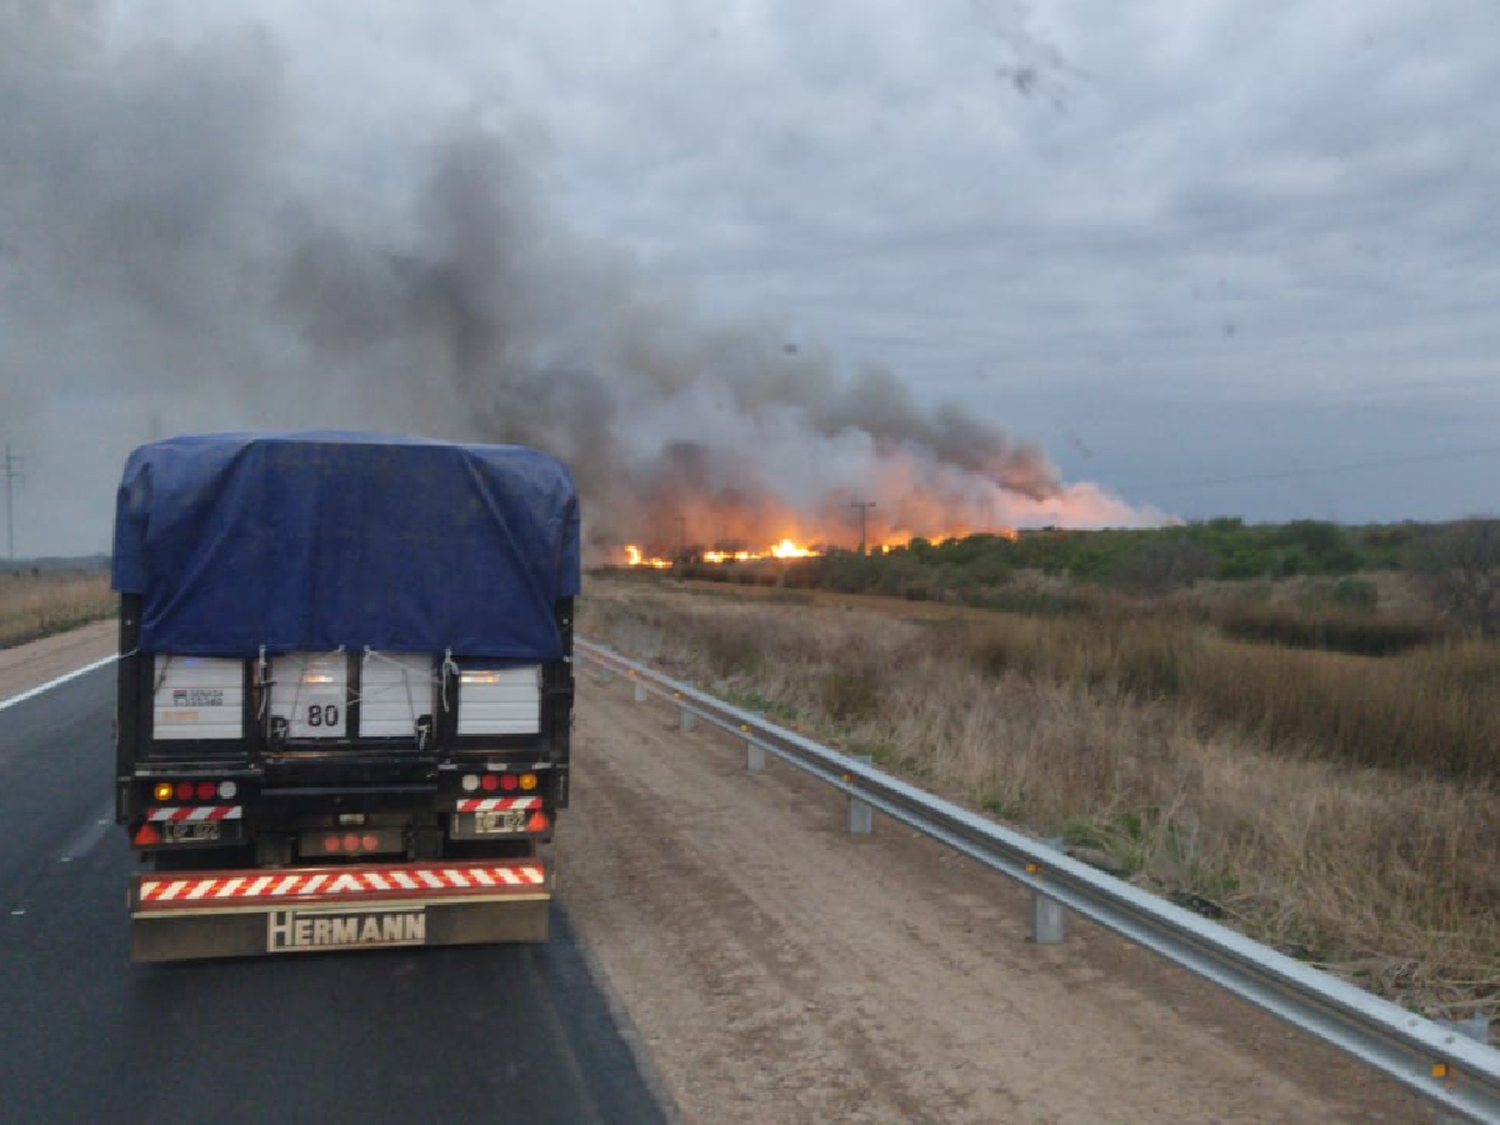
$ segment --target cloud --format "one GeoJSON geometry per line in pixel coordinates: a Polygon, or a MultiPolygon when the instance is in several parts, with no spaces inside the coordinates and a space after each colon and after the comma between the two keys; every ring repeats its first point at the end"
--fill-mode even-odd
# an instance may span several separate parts
{"type": "MultiPolygon", "coordinates": [[[[430,128],[366,152],[348,137],[376,138],[369,102],[346,119],[328,112],[327,99],[349,104],[334,79],[351,64],[308,52],[332,42],[285,13],[289,25],[186,23],[170,35],[99,19],[71,28],[19,23],[8,91],[20,107],[0,142],[12,189],[0,204],[0,225],[13,232],[13,297],[1,306],[10,356],[40,357],[45,400],[28,404],[38,437],[60,426],[59,406],[84,403],[114,424],[92,455],[60,462],[67,475],[90,472],[148,429],[367,426],[536,445],[565,457],[581,480],[591,541],[603,548],[668,528],[684,510],[741,538],[770,541],[797,526],[806,537],[829,538],[821,524],[849,490],[888,481],[882,519],[907,535],[1006,524],[1044,512],[1050,521],[1154,520],[1158,514],[1069,489],[1040,449],[953,405],[920,401],[891,370],[792,345],[775,322],[710,316],[683,287],[611,239],[581,234],[552,190],[551,144],[526,107],[480,99],[457,110],[441,96],[413,104],[430,128]],[[805,449],[806,474],[795,480],[756,467],[805,449]]],[[[417,43],[433,29],[407,11],[395,28],[417,43]]]]}
{"type": "MultiPolygon", "coordinates": [[[[628,471],[591,474],[623,525],[652,521],[630,505],[658,488],[658,450],[694,441],[719,452],[715,481],[749,474],[801,512],[828,513],[795,486],[812,478],[867,492],[877,464],[947,466],[1001,487],[995,519],[1030,519],[1082,463],[1105,480],[1140,481],[1145,462],[1205,480],[1274,462],[1241,405],[1261,404],[1316,462],[1319,418],[1357,458],[1392,441],[1389,426],[1362,423],[1361,403],[1402,402],[1405,449],[1441,447],[1500,414],[1486,377],[1500,339],[1486,296],[1500,288],[1500,230],[1489,218],[1500,158],[1490,141],[1500,85],[1500,16],[1486,3],[1457,4],[1439,21],[1413,0],[1305,4],[1273,13],[1247,2],[1133,4],[1096,10],[1065,2],[779,3],[502,6],[407,3],[13,4],[0,40],[0,174],[0,388],[8,418],[26,417],[33,472],[23,502],[49,511],[54,540],[98,523],[123,449],[154,430],[335,421],[475,436],[533,436],[628,471]],[[103,437],[61,456],[85,409],[103,437]],[[1049,438],[1056,464],[1010,431],[1049,438]],[[1212,417],[1213,442],[1191,440],[1212,417]]],[[[1299,515],[1298,498],[1227,487],[1201,501],[1215,511],[1299,515]]],[[[1351,479],[1321,508],[1379,511],[1381,494],[1351,479]]]]}

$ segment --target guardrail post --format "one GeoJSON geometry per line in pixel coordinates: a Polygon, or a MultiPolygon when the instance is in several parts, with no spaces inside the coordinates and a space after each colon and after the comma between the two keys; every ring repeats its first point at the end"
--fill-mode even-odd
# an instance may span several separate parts
{"type": "MultiPolygon", "coordinates": [[[[873,828],[873,807],[851,793],[848,800],[848,830],[851,834],[862,835],[870,835],[873,828]]],[[[873,765],[872,755],[854,755],[855,759],[866,765],[873,765]]],[[[845,775],[845,782],[852,780],[851,775],[845,775]]]]}
{"type": "Polygon", "coordinates": [[[647,701],[648,697],[648,692],[645,683],[638,679],[634,683],[634,701],[637,703],[643,703],[647,701]]]}
{"type": "MultiPolygon", "coordinates": [[[[691,732],[696,728],[696,714],[685,705],[681,708],[679,715],[679,728],[683,733],[691,732]]],[[[674,693],[674,697],[680,700],[682,697],[680,692],[674,693]]]]}
{"type": "Polygon", "coordinates": [[[608,665],[601,664],[598,670],[598,681],[601,685],[610,683],[613,677],[613,671],[608,665]]]}
{"type": "Polygon", "coordinates": [[[761,772],[765,769],[766,761],[766,755],[765,748],[748,735],[749,729],[748,725],[742,724],[740,730],[748,734],[745,742],[746,750],[746,769],[751,772],[761,772]]]}
{"type": "MultiPolygon", "coordinates": [[[[1065,939],[1065,910],[1062,903],[1045,895],[1039,891],[1033,891],[1032,941],[1037,944],[1062,944],[1065,939]]],[[[1057,851],[1064,851],[1064,840],[1060,837],[1043,841],[1057,851]]],[[[1039,878],[1045,873],[1039,865],[1027,864],[1027,871],[1039,878]]]]}
{"type": "MultiPolygon", "coordinates": [[[[1487,1046],[1489,1041],[1489,1018],[1482,1014],[1476,1014],[1464,1020],[1447,1020],[1439,1019],[1434,1021],[1439,1026],[1487,1046]]],[[[1439,1125],[1465,1125],[1466,1119],[1447,1114],[1439,1114],[1436,1119],[1439,1125]]]]}

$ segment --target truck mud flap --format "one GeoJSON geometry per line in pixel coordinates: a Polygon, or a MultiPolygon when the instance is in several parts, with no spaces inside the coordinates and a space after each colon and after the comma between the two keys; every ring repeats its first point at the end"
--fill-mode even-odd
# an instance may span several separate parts
{"type": "Polygon", "coordinates": [[[149,962],[409,946],[547,941],[551,870],[539,859],[414,863],[148,874],[133,876],[130,892],[133,962],[149,962]]]}

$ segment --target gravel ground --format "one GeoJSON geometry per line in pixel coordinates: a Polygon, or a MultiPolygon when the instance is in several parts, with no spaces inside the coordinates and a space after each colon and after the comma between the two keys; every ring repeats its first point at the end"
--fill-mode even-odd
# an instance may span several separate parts
{"type": "Polygon", "coordinates": [[[839,796],[780,763],[759,777],[744,772],[742,748],[718,732],[679,733],[663,704],[634,704],[624,680],[605,687],[581,678],[573,803],[559,824],[559,892],[685,1120],[713,1125],[816,1122],[1414,1122],[1433,1115],[1404,1092],[1282,1024],[1109,934],[1074,920],[1067,945],[1039,947],[1027,942],[1029,901],[1013,884],[881,817],[871,838],[848,837],[839,796]]]}

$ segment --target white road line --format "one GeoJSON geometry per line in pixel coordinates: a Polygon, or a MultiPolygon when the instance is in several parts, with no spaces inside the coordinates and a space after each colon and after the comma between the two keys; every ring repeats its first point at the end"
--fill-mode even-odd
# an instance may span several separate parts
{"type": "Polygon", "coordinates": [[[46,683],[0,702],[0,712],[4,710],[70,681],[114,662],[118,659],[117,655],[110,655],[84,667],[58,677],[46,683]]]}

